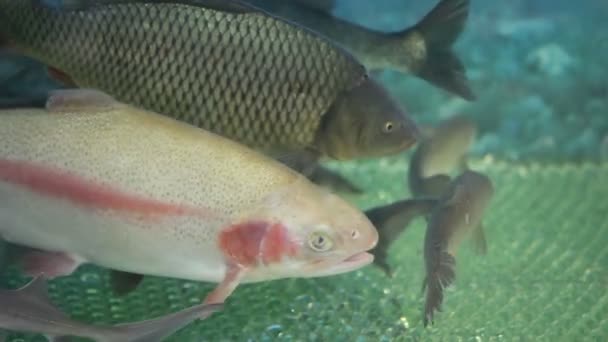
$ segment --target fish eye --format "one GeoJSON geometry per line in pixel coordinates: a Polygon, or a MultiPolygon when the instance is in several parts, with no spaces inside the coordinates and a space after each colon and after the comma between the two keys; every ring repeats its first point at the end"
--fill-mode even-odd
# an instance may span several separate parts
{"type": "Polygon", "coordinates": [[[354,229],[351,232],[351,236],[353,239],[357,239],[359,236],[360,235],[358,230],[354,229]]]}
{"type": "Polygon", "coordinates": [[[324,252],[328,251],[333,247],[333,243],[329,237],[325,234],[321,232],[313,232],[309,237],[308,241],[309,247],[315,251],[320,252],[324,252]]]}
{"type": "Polygon", "coordinates": [[[395,125],[394,124],[392,121],[387,121],[384,125],[384,131],[385,133],[389,133],[393,131],[395,125]]]}

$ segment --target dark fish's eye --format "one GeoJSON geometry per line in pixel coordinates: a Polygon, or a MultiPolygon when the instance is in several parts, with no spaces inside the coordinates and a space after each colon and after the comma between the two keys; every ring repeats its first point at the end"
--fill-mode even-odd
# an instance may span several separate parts
{"type": "Polygon", "coordinates": [[[385,133],[389,133],[393,131],[395,125],[394,124],[392,121],[389,121],[384,124],[384,131],[385,133]]]}

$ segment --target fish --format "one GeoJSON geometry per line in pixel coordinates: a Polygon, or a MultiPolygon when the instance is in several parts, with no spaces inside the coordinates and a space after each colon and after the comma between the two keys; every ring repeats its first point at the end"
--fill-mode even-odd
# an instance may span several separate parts
{"type": "Polygon", "coordinates": [[[474,121],[462,115],[456,115],[439,123],[437,127],[428,129],[418,145],[411,158],[408,173],[408,183],[410,190],[414,197],[441,197],[450,185],[451,175],[455,172],[460,172],[467,168],[466,157],[469,149],[474,142],[477,134],[477,127],[474,121]]]}
{"type": "Polygon", "coordinates": [[[56,6],[53,1],[19,0],[0,0],[0,34],[12,49],[49,66],[49,73],[68,86],[99,89],[121,102],[169,116],[239,142],[278,159],[285,155],[312,154],[315,160],[325,158],[340,160],[378,157],[402,152],[415,144],[418,132],[415,122],[379,82],[369,76],[365,67],[350,54],[327,39],[303,27],[273,16],[257,7],[239,1],[185,0],[163,1],[144,0],[110,1],[68,1],[56,6]]]}
{"type": "Polygon", "coordinates": [[[57,90],[51,94],[44,109],[20,109],[0,112],[0,237],[11,243],[37,249],[21,257],[19,263],[24,273],[31,276],[42,274],[50,279],[71,274],[82,264],[89,263],[117,271],[219,284],[206,296],[205,303],[223,303],[239,284],[295,277],[321,277],[352,271],[373,263],[373,255],[366,252],[376,245],[379,234],[361,210],[332,193],[310,182],[303,176],[273,159],[234,141],[163,115],[125,104],[100,91],[89,89],[57,90]]]}
{"type": "Polygon", "coordinates": [[[494,193],[494,188],[492,182],[486,175],[471,170],[467,170],[452,181],[448,190],[442,197],[429,216],[424,243],[424,254],[426,273],[422,289],[426,291],[426,295],[423,324],[428,327],[429,322],[433,323],[435,311],[440,311],[443,300],[443,290],[451,285],[455,279],[456,254],[459,247],[464,238],[470,235],[477,252],[482,255],[487,253],[487,244],[482,223],[483,215],[494,193]]]}
{"type": "Polygon", "coordinates": [[[379,232],[379,240],[377,246],[371,251],[374,256],[374,264],[389,277],[393,277],[393,271],[387,260],[389,247],[409,226],[412,221],[419,217],[425,217],[438,204],[438,199],[432,198],[418,198],[414,199],[405,199],[386,205],[378,206],[365,211],[366,215],[379,232]]]}
{"type": "Polygon", "coordinates": [[[68,336],[73,336],[89,338],[99,342],[148,342],[161,341],[168,337],[197,319],[204,319],[222,309],[222,304],[196,305],[171,314],[154,319],[134,323],[111,326],[94,326],[71,319],[54,305],[48,295],[46,282],[43,277],[36,277],[24,286],[16,290],[0,289],[0,328],[16,331],[39,333],[43,334],[51,341],[66,341],[68,336]]]}
{"type": "Polygon", "coordinates": [[[464,30],[468,16],[470,0],[442,0],[415,25],[401,31],[387,33],[370,29],[332,15],[330,6],[320,7],[307,1],[281,0],[247,0],[255,5],[268,11],[274,15],[288,19],[324,35],[350,52],[370,70],[392,69],[407,74],[412,74],[439,88],[473,102],[476,96],[466,75],[466,68],[451,47],[464,30]]]}

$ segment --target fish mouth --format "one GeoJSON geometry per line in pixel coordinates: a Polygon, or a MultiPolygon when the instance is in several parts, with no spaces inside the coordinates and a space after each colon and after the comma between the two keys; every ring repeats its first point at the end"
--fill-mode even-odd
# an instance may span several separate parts
{"type": "Polygon", "coordinates": [[[375,257],[370,253],[366,252],[361,252],[350,256],[347,258],[318,272],[315,272],[314,277],[335,275],[349,272],[353,271],[368,265],[372,263],[375,257]]]}

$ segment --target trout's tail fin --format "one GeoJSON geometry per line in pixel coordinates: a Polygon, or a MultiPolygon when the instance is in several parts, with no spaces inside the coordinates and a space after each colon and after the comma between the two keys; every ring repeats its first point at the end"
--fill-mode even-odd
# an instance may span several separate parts
{"type": "Polygon", "coordinates": [[[464,28],[468,17],[470,0],[441,0],[416,26],[398,34],[402,40],[408,40],[412,34],[421,35],[425,45],[424,59],[413,71],[417,76],[445,90],[458,95],[467,100],[471,101],[476,98],[469,84],[464,66],[452,49],[452,45],[457,40],[464,28]]]}

